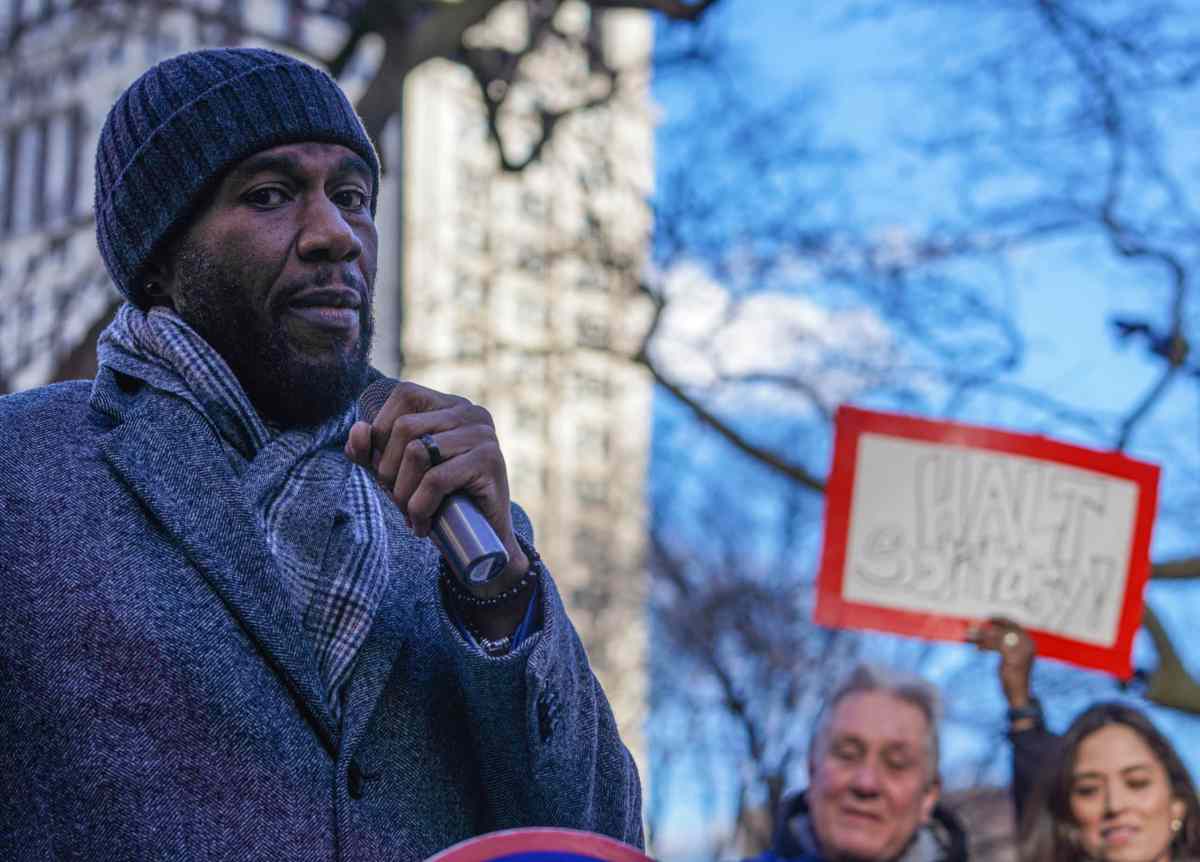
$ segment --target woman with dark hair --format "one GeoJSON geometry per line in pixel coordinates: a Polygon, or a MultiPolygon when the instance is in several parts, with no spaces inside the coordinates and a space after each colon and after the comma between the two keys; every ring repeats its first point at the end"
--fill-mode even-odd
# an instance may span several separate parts
{"type": "Polygon", "coordinates": [[[1010,738],[1013,744],[1013,791],[1021,825],[1021,862],[1160,862],[1200,859],[1200,803],[1192,780],[1172,744],[1139,709],[1116,702],[1096,704],[1078,715],[1061,738],[1050,733],[1043,724],[1040,705],[1029,691],[1029,675],[1036,652],[1027,633],[1009,620],[992,620],[971,637],[979,647],[1001,653],[1000,680],[1009,704],[1010,738]]]}
{"type": "Polygon", "coordinates": [[[1071,862],[1089,860],[1108,862],[1161,862],[1200,858],[1200,805],[1193,782],[1173,746],[1139,709],[1120,703],[1100,703],[1085,710],[1073,722],[1061,740],[1061,755],[1049,765],[1031,798],[1022,824],[1021,857],[1024,862],[1071,862]]]}

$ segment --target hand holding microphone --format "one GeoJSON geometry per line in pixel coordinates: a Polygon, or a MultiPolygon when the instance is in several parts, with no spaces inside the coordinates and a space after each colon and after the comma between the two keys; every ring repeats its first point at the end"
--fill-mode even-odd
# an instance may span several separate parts
{"type": "Polygon", "coordinates": [[[413,383],[382,378],[369,385],[358,401],[359,421],[352,427],[346,447],[347,456],[365,468],[374,470],[379,481],[408,518],[414,534],[430,536],[462,583],[475,587],[489,583],[508,569],[511,559],[520,563],[526,558],[513,537],[506,470],[490,415],[482,408],[462,398],[441,393],[413,383]]]}

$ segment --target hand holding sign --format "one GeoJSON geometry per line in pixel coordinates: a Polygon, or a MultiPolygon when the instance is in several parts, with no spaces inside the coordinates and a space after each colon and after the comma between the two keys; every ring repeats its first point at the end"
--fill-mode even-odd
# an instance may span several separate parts
{"type": "Polygon", "coordinates": [[[1032,702],[1030,680],[1032,668],[1036,654],[1036,647],[1032,639],[1024,629],[1013,621],[1003,618],[995,618],[968,631],[967,640],[975,644],[979,649],[997,652],[1000,656],[999,677],[1004,694],[1010,709],[1021,709],[1029,707],[1032,702]]]}
{"type": "Polygon", "coordinates": [[[1129,677],[1132,640],[1140,621],[1159,468],[1113,453],[1103,453],[1034,436],[848,408],[838,410],[834,460],[828,491],[824,554],[818,582],[817,621],[823,625],[879,629],[924,637],[960,640],[973,621],[1006,616],[1030,630],[1041,654],[1129,677]]]}

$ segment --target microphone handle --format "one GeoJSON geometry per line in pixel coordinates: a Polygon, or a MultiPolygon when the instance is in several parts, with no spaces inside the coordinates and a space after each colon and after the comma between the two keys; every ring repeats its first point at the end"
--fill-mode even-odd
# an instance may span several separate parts
{"type": "Polygon", "coordinates": [[[453,492],[443,501],[432,522],[431,537],[452,570],[462,583],[475,586],[485,583],[501,574],[509,562],[508,555],[493,528],[467,495],[453,492]]]}
{"type": "MultiPolygon", "coordinates": [[[[483,584],[502,573],[509,561],[506,550],[491,525],[483,516],[467,495],[454,492],[445,499],[435,515],[432,524],[431,537],[443,555],[454,574],[464,583],[470,585],[483,584]]],[[[357,402],[358,418],[372,423],[399,381],[384,376],[372,381],[361,394],[357,402]]]]}

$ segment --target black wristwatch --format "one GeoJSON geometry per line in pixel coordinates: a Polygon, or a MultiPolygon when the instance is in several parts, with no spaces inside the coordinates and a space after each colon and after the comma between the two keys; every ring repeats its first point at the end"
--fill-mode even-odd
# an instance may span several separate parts
{"type": "Polygon", "coordinates": [[[1009,708],[1007,712],[1007,716],[1009,724],[1025,719],[1032,719],[1035,727],[1044,725],[1044,716],[1042,706],[1039,700],[1035,697],[1031,697],[1029,702],[1026,706],[1015,708],[1009,708]]]}

